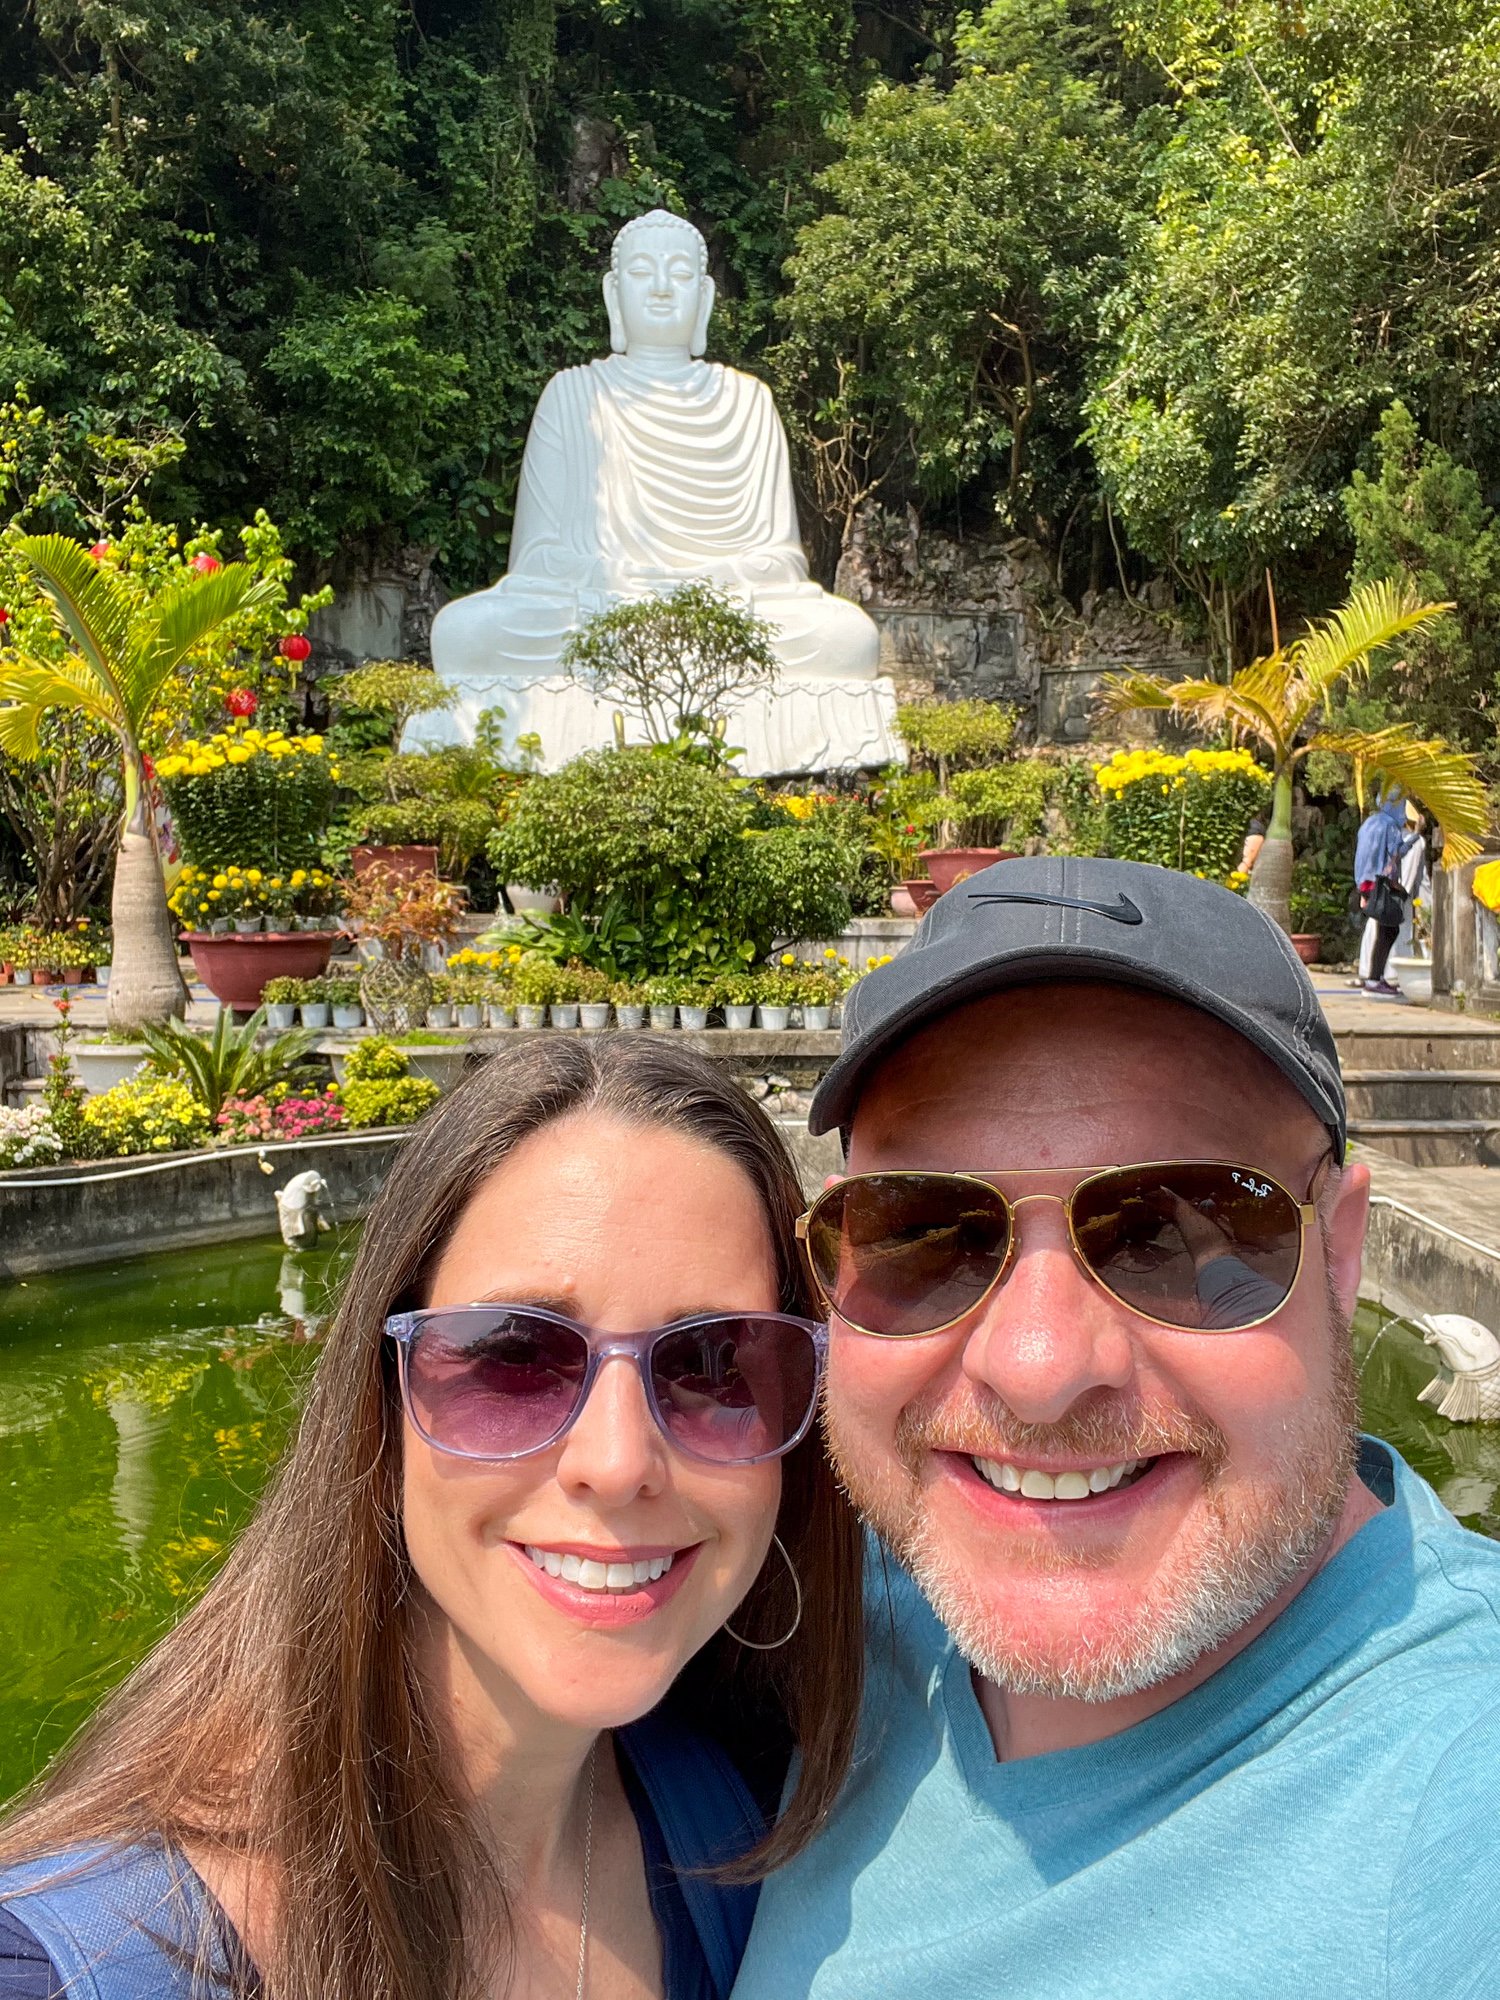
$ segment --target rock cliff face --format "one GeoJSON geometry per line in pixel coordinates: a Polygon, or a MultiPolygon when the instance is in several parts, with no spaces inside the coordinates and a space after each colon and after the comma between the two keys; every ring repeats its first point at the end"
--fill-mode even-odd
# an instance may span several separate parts
{"type": "Polygon", "coordinates": [[[1204,670],[1205,661],[1186,647],[1169,618],[1170,594],[1164,582],[1153,584],[1139,601],[1126,601],[1117,590],[1088,594],[1078,610],[1056,588],[1047,558],[1026,539],[951,538],[923,528],[911,509],[903,515],[872,507],[862,512],[839,564],[836,592],[864,605],[881,630],[881,671],[891,673],[902,696],[981,697],[1011,701],[1032,715],[1036,740],[1064,744],[1084,741],[1095,733],[1090,699],[1102,673],[1130,669],[1158,670],[1171,675],[1204,670]]]}

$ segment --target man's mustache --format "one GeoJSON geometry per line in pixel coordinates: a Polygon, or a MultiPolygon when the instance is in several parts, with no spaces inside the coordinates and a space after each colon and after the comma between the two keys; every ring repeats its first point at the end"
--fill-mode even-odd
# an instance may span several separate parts
{"type": "Polygon", "coordinates": [[[1177,1453],[1198,1457],[1211,1475],[1228,1460],[1228,1443],[1221,1429],[1205,1417],[1180,1408],[1153,1408],[1132,1404],[1104,1391],[1070,1409],[1056,1424],[1037,1424],[1018,1419],[999,1400],[983,1405],[976,1399],[932,1409],[909,1405],[897,1421],[894,1443],[904,1467],[915,1477],[923,1457],[936,1451],[1004,1461],[1030,1458],[1075,1457],[1097,1464],[1113,1464],[1177,1453]]]}

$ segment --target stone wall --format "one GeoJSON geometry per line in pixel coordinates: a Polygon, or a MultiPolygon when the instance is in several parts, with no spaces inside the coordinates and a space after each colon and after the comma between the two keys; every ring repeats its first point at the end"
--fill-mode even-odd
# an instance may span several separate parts
{"type": "MultiPolygon", "coordinates": [[[[1131,602],[1114,590],[1088,594],[1077,609],[1057,590],[1048,558],[1025,539],[992,537],[953,538],[922,527],[914,510],[899,514],[872,507],[860,516],[837,570],[836,591],[865,607],[881,630],[881,670],[891,675],[901,697],[985,698],[1013,703],[1031,718],[1034,741],[1066,745],[1089,739],[1128,740],[1156,733],[1148,718],[1101,731],[1092,714],[1092,695],[1105,672],[1140,669],[1175,675],[1206,667],[1171,627],[1169,588],[1160,580],[1131,602]]],[[[374,658],[428,659],[432,620],[449,596],[432,567],[433,550],[413,547],[402,551],[371,576],[342,583],[334,606],[316,615],[311,627],[320,663],[347,665],[374,658]]]]}
{"type": "MultiPolygon", "coordinates": [[[[1139,599],[1128,601],[1116,590],[1088,594],[1078,610],[1057,590],[1049,560],[1036,545],[1020,538],[972,537],[960,540],[923,528],[913,509],[902,515],[871,507],[860,516],[838,569],[836,589],[865,607],[881,629],[883,670],[891,674],[902,697],[988,698],[1014,703],[1032,716],[1036,740],[1067,745],[1101,734],[1092,714],[1092,697],[1103,673],[1144,669],[1174,675],[1204,670],[1204,658],[1186,647],[1170,622],[1170,589],[1159,580],[1139,599]]],[[[1133,733],[1116,724],[1110,737],[1133,733]]]]}

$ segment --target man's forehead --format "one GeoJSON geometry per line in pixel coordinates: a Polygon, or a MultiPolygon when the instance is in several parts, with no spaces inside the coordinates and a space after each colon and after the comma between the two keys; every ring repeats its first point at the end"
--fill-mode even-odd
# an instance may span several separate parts
{"type": "Polygon", "coordinates": [[[905,1042],[873,1071],[856,1108],[851,1133],[851,1165],[902,1158],[909,1164],[1091,1164],[1127,1149],[1135,1158],[1232,1155],[1290,1167],[1327,1150],[1326,1133],[1299,1094],[1261,1052],[1223,1023],[1183,1002],[1118,986],[1064,983],[1011,990],[953,1010],[905,1042]]]}

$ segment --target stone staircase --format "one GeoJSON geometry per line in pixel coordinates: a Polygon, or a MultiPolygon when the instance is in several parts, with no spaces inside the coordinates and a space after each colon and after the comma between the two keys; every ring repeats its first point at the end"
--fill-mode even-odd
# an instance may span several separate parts
{"type": "Polygon", "coordinates": [[[1367,1008],[1329,1007],[1348,1094],[1351,1138],[1396,1159],[1418,1166],[1500,1165],[1500,1022],[1406,1008],[1389,1007],[1376,1016],[1367,1008]]]}

